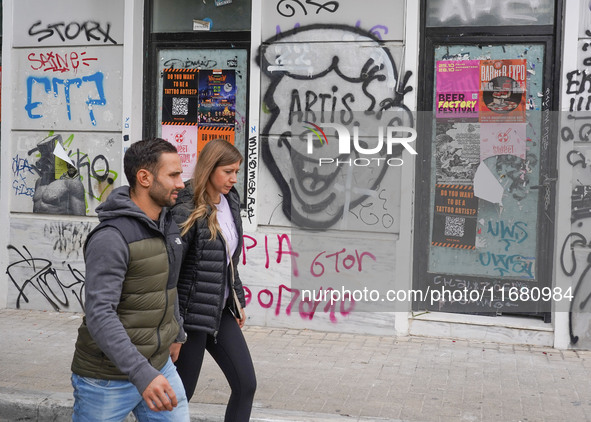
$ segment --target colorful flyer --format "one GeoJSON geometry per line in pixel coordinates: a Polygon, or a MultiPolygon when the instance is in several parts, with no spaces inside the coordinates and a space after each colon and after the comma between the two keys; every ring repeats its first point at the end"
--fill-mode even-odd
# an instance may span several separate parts
{"type": "Polygon", "coordinates": [[[162,122],[163,124],[174,125],[196,125],[198,121],[197,110],[198,112],[198,85],[199,81],[197,69],[164,69],[163,74],[162,122]]]}
{"type": "Polygon", "coordinates": [[[487,158],[497,155],[514,155],[525,160],[526,154],[526,123],[480,123],[480,160],[483,161],[487,158]]]}
{"type": "Polygon", "coordinates": [[[199,130],[198,154],[205,144],[211,140],[220,138],[234,144],[235,124],[236,94],[235,70],[204,70],[199,72],[199,108],[198,112],[199,130]]]}
{"type": "Polygon", "coordinates": [[[478,202],[478,198],[474,197],[473,186],[469,185],[456,185],[436,184],[434,206],[433,229],[431,245],[435,246],[473,250],[475,248],[478,202]]]}
{"type": "Polygon", "coordinates": [[[515,59],[511,60],[480,60],[480,106],[479,120],[483,123],[512,122],[526,122],[525,112],[526,108],[526,82],[527,76],[525,59],[515,59]]]}
{"type": "Polygon", "coordinates": [[[445,61],[437,61],[436,68],[436,97],[435,102],[436,114],[436,118],[469,118],[478,119],[479,109],[479,60],[471,60],[457,61],[447,60],[445,61]]]}
{"type": "Polygon", "coordinates": [[[162,138],[168,141],[176,147],[180,157],[182,166],[182,179],[185,181],[191,179],[195,165],[197,156],[197,126],[179,125],[162,125],[162,138]]]}

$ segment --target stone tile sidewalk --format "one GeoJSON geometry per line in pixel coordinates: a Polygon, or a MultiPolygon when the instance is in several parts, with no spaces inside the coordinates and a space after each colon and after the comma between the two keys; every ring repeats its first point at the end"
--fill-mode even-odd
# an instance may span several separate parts
{"type": "MultiPolygon", "coordinates": [[[[413,337],[396,338],[259,327],[247,327],[245,333],[257,371],[258,384],[252,421],[338,421],[343,420],[446,421],[591,421],[591,352],[557,350],[548,348],[413,337]]],[[[0,420],[68,420],[72,403],[69,368],[81,315],[76,314],[4,309],[0,311],[0,420]]],[[[229,391],[222,373],[211,359],[207,357],[191,407],[192,421],[221,421],[229,391]]]]}

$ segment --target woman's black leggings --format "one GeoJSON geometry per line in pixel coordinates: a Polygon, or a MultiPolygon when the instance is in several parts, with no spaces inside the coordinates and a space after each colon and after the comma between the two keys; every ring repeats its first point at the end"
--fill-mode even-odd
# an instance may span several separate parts
{"type": "Polygon", "coordinates": [[[202,332],[188,332],[188,339],[181,349],[176,365],[186,391],[187,397],[189,401],[194,393],[202,365],[205,350],[207,350],[222,370],[231,388],[231,395],[226,409],[225,422],[249,421],[256,385],[256,378],[253,363],[243,334],[236,320],[226,307],[222,314],[220,328],[216,339],[212,336],[202,332]]]}

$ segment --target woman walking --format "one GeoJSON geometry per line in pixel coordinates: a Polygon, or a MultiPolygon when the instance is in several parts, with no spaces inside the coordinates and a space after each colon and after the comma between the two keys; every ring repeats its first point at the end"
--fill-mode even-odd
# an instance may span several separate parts
{"type": "Polygon", "coordinates": [[[222,370],[232,390],[225,414],[225,421],[249,421],[256,385],[255,373],[251,357],[241,329],[246,319],[244,311],[244,292],[237,268],[242,246],[242,230],[239,195],[233,186],[237,181],[237,174],[243,158],[238,149],[224,140],[218,139],[207,143],[199,155],[192,180],[179,194],[178,200],[172,211],[183,235],[184,257],[178,283],[179,306],[187,337],[186,343],[181,347],[176,366],[190,401],[195,389],[202,364],[205,350],[207,350],[222,370]]]}

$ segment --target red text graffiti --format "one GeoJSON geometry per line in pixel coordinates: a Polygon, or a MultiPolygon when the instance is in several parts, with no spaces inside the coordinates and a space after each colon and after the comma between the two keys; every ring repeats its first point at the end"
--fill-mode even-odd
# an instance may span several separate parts
{"type": "MultiPolygon", "coordinates": [[[[310,265],[310,274],[315,277],[321,277],[328,270],[334,268],[335,273],[339,273],[344,270],[350,270],[359,272],[363,271],[364,258],[368,258],[377,262],[377,257],[368,251],[361,252],[356,249],[348,252],[346,247],[336,252],[328,251],[322,251],[317,254],[310,265]]],[[[277,234],[276,263],[280,264],[286,254],[291,258],[292,270],[293,277],[299,277],[298,263],[299,253],[293,250],[290,239],[289,234],[277,234]]],[[[242,261],[243,265],[247,265],[247,252],[256,247],[259,243],[254,237],[247,235],[243,235],[244,242],[243,247],[242,261]]],[[[269,238],[265,234],[264,241],[265,263],[265,268],[269,269],[270,263],[270,256],[273,252],[269,250],[269,238]]]]}
{"type": "Polygon", "coordinates": [[[29,53],[28,58],[32,70],[38,70],[56,72],[62,73],[70,71],[76,72],[80,66],[90,66],[88,62],[93,61],[97,61],[98,59],[94,57],[86,57],[87,52],[83,51],[79,53],[74,51],[63,53],[62,54],[51,51],[44,53],[29,53]]]}
{"type": "Polygon", "coordinates": [[[337,252],[328,254],[324,251],[320,252],[315,258],[312,263],[310,269],[311,274],[315,277],[319,277],[323,275],[325,271],[325,267],[324,263],[327,259],[331,265],[334,260],[334,266],[335,272],[339,273],[341,269],[352,270],[350,269],[355,269],[360,272],[362,271],[362,259],[366,256],[376,261],[376,257],[372,254],[368,252],[362,252],[361,254],[355,249],[354,254],[356,255],[348,254],[346,248],[344,248],[337,252]]]}
{"type": "MultiPolygon", "coordinates": [[[[352,312],[355,306],[355,302],[352,296],[339,301],[330,302],[302,297],[299,289],[290,288],[285,285],[281,284],[275,294],[271,290],[266,288],[259,291],[256,295],[258,305],[265,309],[274,308],[274,313],[277,317],[281,314],[283,305],[285,314],[291,316],[292,309],[296,309],[302,319],[307,320],[313,320],[315,314],[320,311],[329,314],[330,321],[333,323],[338,323],[336,307],[339,308],[338,313],[344,317],[348,315],[352,312]]],[[[244,286],[246,306],[253,300],[253,294],[249,288],[244,286]]],[[[332,288],[328,288],[324,290],[332,290],[332,288]]]]}

